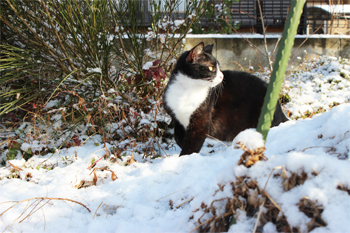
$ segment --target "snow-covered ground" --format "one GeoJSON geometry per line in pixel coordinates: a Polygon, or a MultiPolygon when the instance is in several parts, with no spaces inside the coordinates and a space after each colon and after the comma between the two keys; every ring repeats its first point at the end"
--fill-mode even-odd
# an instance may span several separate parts
{"type": "MultiPolygon", "coordinates": [[[[238,165],[240,158],[244,151],[235,147],[236,143],[222,143],[208,138],[200,153],[179,157],[180,149],[175,145],[164,148],[163,157],[155,159],[144,159],[135,153],[135,162],[124,160],[115,162],[103,159],[97,163],[95,172],[89,168],[93,159],[97,160],[105,154],[105,148],[100,136],[93,136],[80,147],[72,147],[42,156],[34,156],[27,161],[19,158],[9,161],[5,167],[0,167],[0,232],[19,232],[189,232],[214,216],[224,216],[229,201],[242,203],[242,207],[235,210],[235,224],[230,225],[229,232],[253,232],[258,215],[261,223],[267,223],[258,230],[265,232],[276,232],[279,227],[266,220],[266,216],[272,216],[269,211],[279,209],[278,218],[285,218],[289,225],[287,229],[295,228],[304,233],[313,228],[312,232],[350,232],[350,64],[348,60],[333,58],[322,58],[308,63],[309,68],[294,74],[285,80],[283,92],[291,98],[285,106],[285,110],[290,112],[292,120],[270,130],[265,147],[266,161],[259,161],[249,168],[243,165],[238,165]],[[327,111],[309,118],[301,119],[307,112],[320,111],[320,107],[327,111]],[[248,185],[244,192],[248,193],[248,199],[236,195],[243,190],[242,185],[245,181],[248,185]],[[256,211],[247,210],[246,206],[255,206],[256,211]],[[270,203],[263,208],[258,208],[263,203],[270,203]],[[254,183],[255,189],[250,187],[249,181],[254,183]],[[24,201],[16,205],[16,201],[24,201]]],[[[257,145],[256,132],[250,130],[238,139],[244,144],[252,146],[257,145]]],[[[38,141],[31,144],[22,144],[22,147],[38,147],[38,141]]],[[[107,149],[111,149],[112,145],[106,144],[107,149]]]]}

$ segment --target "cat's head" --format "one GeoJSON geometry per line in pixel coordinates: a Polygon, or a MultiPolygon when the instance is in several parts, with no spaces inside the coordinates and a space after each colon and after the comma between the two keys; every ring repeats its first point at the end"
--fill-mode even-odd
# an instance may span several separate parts
{"type": "Polygon", "coordinates": [[[190,78],[196,80],[200,80],[202,84],[206,84],[211,87],[214,87],[222,82],[223,78],[223,74],[220,70],[219,63],[216,59],[212,54],[213,44],[205,46],[203,41],[189,51],[184,52],[179,58],[175,67],[174,72],[180,72],[190,78]]]}

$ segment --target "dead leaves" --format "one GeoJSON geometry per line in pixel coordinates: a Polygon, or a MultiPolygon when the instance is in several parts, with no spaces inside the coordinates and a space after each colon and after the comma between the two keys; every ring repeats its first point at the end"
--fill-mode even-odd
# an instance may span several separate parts
{"type": "Polygon", "coordinates": [[[309,232],[318,227],[323,227],[327,225],[327,223],[322,219],[321,214],[322,213],[324,208],[323,207],[322,205],[317,204],[317,200],[316,202],[311,201],[308,197],[305,197],[301,199],[298,205],[299,206],[299,210],[302,212],[312,220],[309,223],[308,221],[307,227],[309,232]]]}
{"type": "Polygon", "coordinates": [[[114,181],[118,178],[116,174],[106,166],[107,167],[98,168],[94,168],[94,170],[89,174],[91,175],[93,171],[94,173],[94,179],[96,176],[96,170],[105,171],[111,172],[111,177],[112,181],[114,181]]]}
{"type": "MultiPolygon", "coordinates": [[[[233,196],[214,200],[209,207],[204,203],[194,212],[202,210],[203,214],[197,221],[198,225],[194,230],[201,232],[223,232],[228,231],[229,227],[235,222],[241,212],[237,210],[245,211],[247,217],[256,218],[256,222],[254,232],[261,232],[266,224],[270,222],[276,226],[277,232],[301,232],[298,226],[291,226],[280,205],[270,196],[266,190],[267,181],[264,187],[260,187],[257,181],[245,176],[236,177],[236,181],[229,184],[231,186],[225,185],[232,188],[233,196]],[[214,203],[220,203],[220,211],[214,207],[214,203]],[[202,222],[203,218],[208,220],[202,222]]],[[[318,175],[315,170],[311,175],[301,171],[299,173],[288,171],[284,166],[280,166],[273,169],[269,177],[280,180],[285,193],[296,187],[303,184],[306,180],[318,175]],[[276,170],[280,171],[276,174],[272,175],[276,170]]],[[[315,201],[310,200],[306,197],[303,197],[298,204],[300,212],[302,212],[311,219],[307,226],[308,232],[318,227],[322,227],[327,225],[321,215],[324,208],[315,201]]],[[[224,191],[224,185],[218,185],[219,189],[215,191],[214,196],[224,191]]],[[[337,189],[349,192],[349,189],[340,184],[337,189]]]]}
{"type": "Polygon", "coordinates": [[[135,162],[136,162],[136,161],[133,156],[133,152],[130,158],[129,157],[126,163],[126,165],[129,165],[135,162]]]}
{"type": "Polygon", "coordinates": [[[93,182],[91,181],[87,181],[83,180],[78,183],[80,184],[75,185],[75,188],[79,189],[84,188],[85,188],[93,186],[93,182]]]}
{"type": "Polygon", "coordinates": [[[241,156],[240,161],[239,159],[238,165],[243,165],[247,167],[249,167],[253,165],[257,162],[263,160],[261,161],[265,161],[268,159],[264,156],[263,152],[267,149],[265,147],[261,147],[254,150],[250,149],[247,148],[243,143],[239,142],[236,144],[244,151],[245,151],[241,156]]]}
{"type": "Polygon", "coordinates": [[[289,176],[287,170],[283,166],[281,176],[283,180],[283,187],[285,191],[291,190],[293,188],[299,185],[302,185],[308,177],[308,176],[305,172],[301,172],[301,174],[300,175],[296,173],[290,173],[290,175],[289,176]]]}
{"type": "Polygon", "coordinates": [[[92,181],[88,181],[84,180],[81,181],[74,187],[78,189],[85,188],[98,185],[97,184],[98,180],[101,180],[103,183],[103,179],[109,178],[108,177],[104,175],[106,175],[105,171],[110,172],[112,181],[114,181],[118,178],[114,171],[110,170],[108,167],[105,167],[101,168],[94,168],[92,172],[91,171],[90,175],[94,174],[93,175],[92,181]],[[101,173],[98,175],[97,176],[97,171],[98,169],[101,173]]]}
{"type": "Polygon", "coordinates": [[[27,181],[30,181],[33,177],[31,173],[29,171],[25,176],[25,178],[23,178],[27,181]]]}
{"type": "Polygon", "coordinates": [[[260,232],[262,228],[266,223],[271,222],[275,224],[278,232],[293,232],[297,229],[291,229],[282,211],[280,206],[268,195],[266,191],[258,186],[257,182],[247,177],[235,177],[237,178],[236,182],[231,183],[233,194],[233,198],[224,198],[213,201],[209,207],[203,203],[202,203],[198,212],[201,208],[204,213],[197,221],[199,225],[195,228],[202,232],[226,232],[232,224],[235,224],[237,217],[241,210],[245,211],[247,216],[252,218],[258,216],[254,232],[260,232]],[[213,207],[215,202],[220,202],[225,208],[224,213],[221,213],[213,207]],[[214,216],[202,223],[201,220],[208,212],[214,216]]]}
{"type": "Polygon", "coordinates": [[[346,191],[350,196],[350,188],[346,186],[342,185],[344,184],[339,183],[337,187],[338,190],[346,191]]]}

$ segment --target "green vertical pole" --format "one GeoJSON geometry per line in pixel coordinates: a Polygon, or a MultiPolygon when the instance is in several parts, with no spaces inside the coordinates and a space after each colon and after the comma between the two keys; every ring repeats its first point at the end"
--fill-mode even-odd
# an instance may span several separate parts
{"type": "Polygon", "coordinates": [[[267,135],[271,125],[279,96],[280,89],[282,84],[288,62],[294,42],[295,37],[300,20],[301,15],[303,11],[303,7],[306,0],[291,0],[290,7],[288,14],[287,21],[284,28],[279,48],[276,56],[276,60],[274,64],[273,69],[264,102],[261,113],[259,119],[257,129],[258,132],[262,133],[264,139],[266,142],[267,135]]]}

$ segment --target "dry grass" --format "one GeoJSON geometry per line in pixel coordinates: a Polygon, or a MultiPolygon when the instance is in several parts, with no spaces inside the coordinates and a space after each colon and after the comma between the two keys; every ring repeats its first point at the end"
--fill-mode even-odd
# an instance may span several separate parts
{"type": "Polygon", "coordinates": [[[14,202],[16,203],[12,205],[2,212],[0,213],[0,217],[7,230],[11,231],[11,227],[16,223],[20,224],[21,223],[25,220],[30,218],[35,213],[40,210],[42,213],[44,221],[44,229],[45,231],[46,221],[45,216],[44,209],[43,207],[53,201],[57,201],[70,202],[78,204],[82,206],[87,210],[91,212],[89,208],[85,205],[80,202],[71,199],[65,198],[40,197],[36,197],[28,199],[27,199],[20,201],[16,201],[6,202],[0,203],[0,205],[6,204],[9,203],[14,202]],[[15,207],[26,202],[26,205],[24,205],[22,213],[15,219],[14,218],[13,223],[9,224],[6,224],[3,220],[3,216],[8,213],[15,207]]]}

